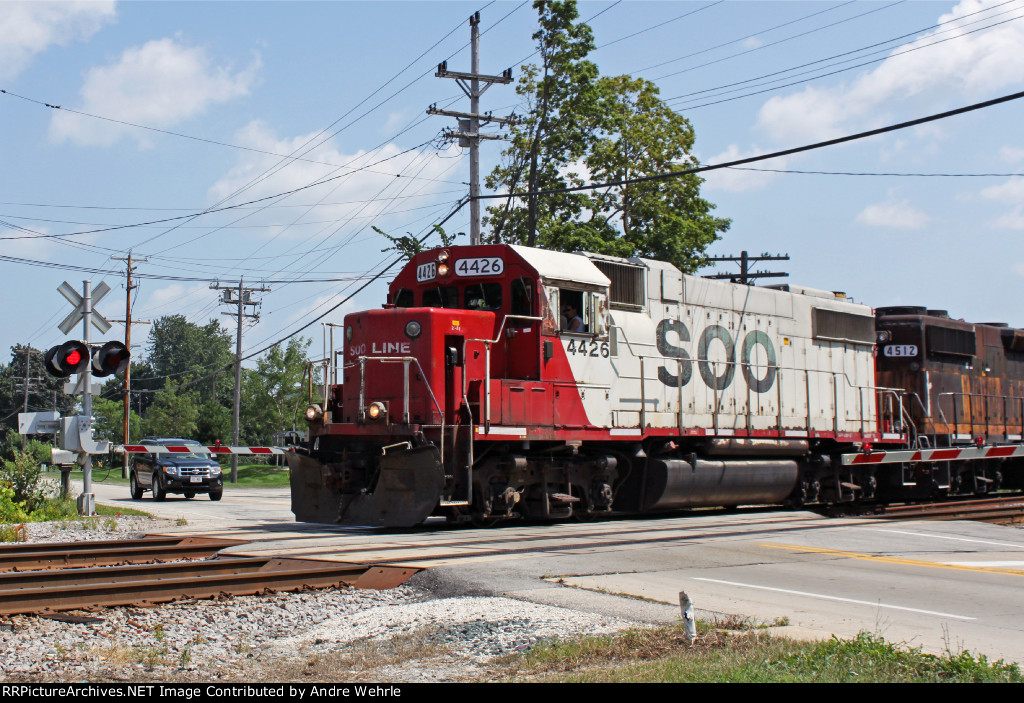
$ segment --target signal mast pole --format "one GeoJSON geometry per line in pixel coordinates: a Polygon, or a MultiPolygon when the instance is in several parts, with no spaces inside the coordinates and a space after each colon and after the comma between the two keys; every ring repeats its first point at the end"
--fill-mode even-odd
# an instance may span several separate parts
{"type": "Polygon", "coordinates": [[[479,149],[479,141],[501,139],[500,135],[479,133],[480,126],[487,123],[508,124],[516,122],[514,117],[494,117],[489,113],[479,114],[479,99],[493,83],[507,84],[512,82],[512,68],[506,69],[501,76],[484,75],[479,73],[479,34],[480,13],[476,12],[469,19],[471,30],[471,73],[448,71],[446,61],[438,65],[436,77],[454,79],[470,100],[470,112],[466,113],[437,109],[436,104],[427,109],[427,114],[455,117],[459,120],[459,132],[445,130],[445,139],[458,139],[459,146],[470,148],[470,244],[481,244],[479,149]]]}

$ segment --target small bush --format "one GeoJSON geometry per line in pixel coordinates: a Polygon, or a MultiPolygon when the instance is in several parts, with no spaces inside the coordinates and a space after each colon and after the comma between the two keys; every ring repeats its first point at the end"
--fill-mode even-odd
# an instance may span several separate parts
{"type": "Polygon", "coordinates": [[[43,506],[49,496],[57,494],[57,487],[55,482],[44,478],[41,464],[32,456],[25,452],[18,451],[13,459],[3,461],[3,465],[0,469],[0,481],[11,487],[14,492],[13,502],[23,504],[23,509],[29,513],[43,506]]]}

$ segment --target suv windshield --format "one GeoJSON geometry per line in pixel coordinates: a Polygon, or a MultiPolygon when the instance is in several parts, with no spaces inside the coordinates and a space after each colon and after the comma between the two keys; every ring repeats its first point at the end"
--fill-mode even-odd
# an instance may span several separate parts
{"type": "MultiPolygon", "coordinates": [[[[144,445],[155,446],[190,446],[201,447],[200,443],[194,441],[186,442],[162,441],[160,442],[143,442],[144,445]]],[[[165,456],[169,458],[182,459],[206,459],[211,458],[206,453],[198,454],[193,452],[183,453],[176,452],[165,456]]]]}

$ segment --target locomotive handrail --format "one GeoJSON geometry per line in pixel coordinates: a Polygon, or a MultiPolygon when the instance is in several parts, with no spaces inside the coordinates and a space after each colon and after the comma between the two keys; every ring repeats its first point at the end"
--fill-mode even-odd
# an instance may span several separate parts
{"type": "MultiPolygon", "coordinates": [[[[490,431],[490,371],[491,345],[501,341],[508,320],[514,319],[543,322],[544,317],[519,315],[507,315],[503,317],[496,336],[493,340],[482,338],[463,338],[462,358],[465,359],[466,346],[471,342],[477,342],[485,344],[485,359],[484,400],[483,419],[485,431],[490,431]]],[[[464,372],[463,377],[463,395],[467,395],[468,377],[464,372]]]]}
{"type": "Polygon", "coordinates": [[[359,401],[359,416],[361,421],[365,421],[365,364],[367,360],[376,361],[383,363],[403,363],[404,369],[403,394],[403,423],[409,424],[410,375],[409,375],[410,363],[415,362],[422,380],[441,419],[441,461],[444,465],[444,444],[443,440],[446,423],[445,414],[436,399],[426,375],[416,357],[360,356],[356,358],[360,368],[359,401]]]}
{"type": "MultiPolygon", "coordinates": [[[[828,374],[833,378],[833,402],[838,409],[838,378],[843,377],[849,389],[859,391],[858,395],[860,407],[857,420],[861,425],[861,431],[865,432],[865,426],[869,421],[864,409],[864,392],[885,393],[892,393],[897,400],[902,414],[904,405],[897,394],[903,389],[890,388],[871,385],[858,385],[853,382],[846,371],[835,371],[827,369],[805,369],[792,366],[786,367],[776,364],[755,364],[750,362],[697,359],[711,365],[713,374],[717,378],[720,365],[725,366],[753,367],[774,370],[779,376],[776,388],[778,409],[777,422],[777,430],[782,430],[781,376],[783,371],[790,371],[804,374],[807,405],[806,431],[813,431],[809,382],[811,373],[828,374]]],[[[640,362],[640,427],[645,427],[646,415],[645,378],[645,359],[652,358],[641,355],[634,355],[640,362]]],[[[713,431],[718,432],[719,399],[719,388],[708,386],[714,397],[711,411],[713,431]]],[[[678,413],[680,430],[682,430],[682,383],[679,387],[678,413]]],[[[747,410],[746,415],[747,429],[750,430],[750,388],[748,383],[747,388],[747,410]]],[[[680,363],[680,377],[683,363],[692,363],[694,359],[687,359],[668,357],[680,363]]],[[[833,430],[838,432],[839,415],[837,410],[833,415],[833,430]]],[[[652,357],[663,360],[665,356],[652,357]]]]}
{"type": "MultiPolygon", "coordinates": [[[[983,398],[985,403],[985,435],[989,434],[992,424],[989,419],[988,408],[988,402],[989,398],[1001,399],[1003,403],[1003,423],[1004,435],[1009,427],[1006,400],[1020,401],[1021,407],[1021,414],[1022,436],[1020,441],[1024,441],[1024,396],[1017,396],[997,394],[969,393],[951,391],[939,393],[937,397],[937,407],[943,424],[947,429],[946,435],[958,435],[960,423],[956,409],[956,397],[970,398],[983,398]],[[946,418],[942,406],[942,396],[950,396],[952,400],[954,420],[953,431],[949,432],[950,423],[946,418]]],[[[970,433],[973,438],[975,427],[973,413],[973,408],[968,401],[966,412],[969,421],[970,433]]]]}

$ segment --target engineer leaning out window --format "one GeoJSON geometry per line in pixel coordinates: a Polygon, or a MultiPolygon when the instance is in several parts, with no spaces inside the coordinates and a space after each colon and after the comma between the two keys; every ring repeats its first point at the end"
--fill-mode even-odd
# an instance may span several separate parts
{"type": "Polygon", "coordinates": [[[586,332],[586,327],[575,304],[568,302],[563,305],[562,311],[564,319],[563,331],[582,333],[586,332]]]}

